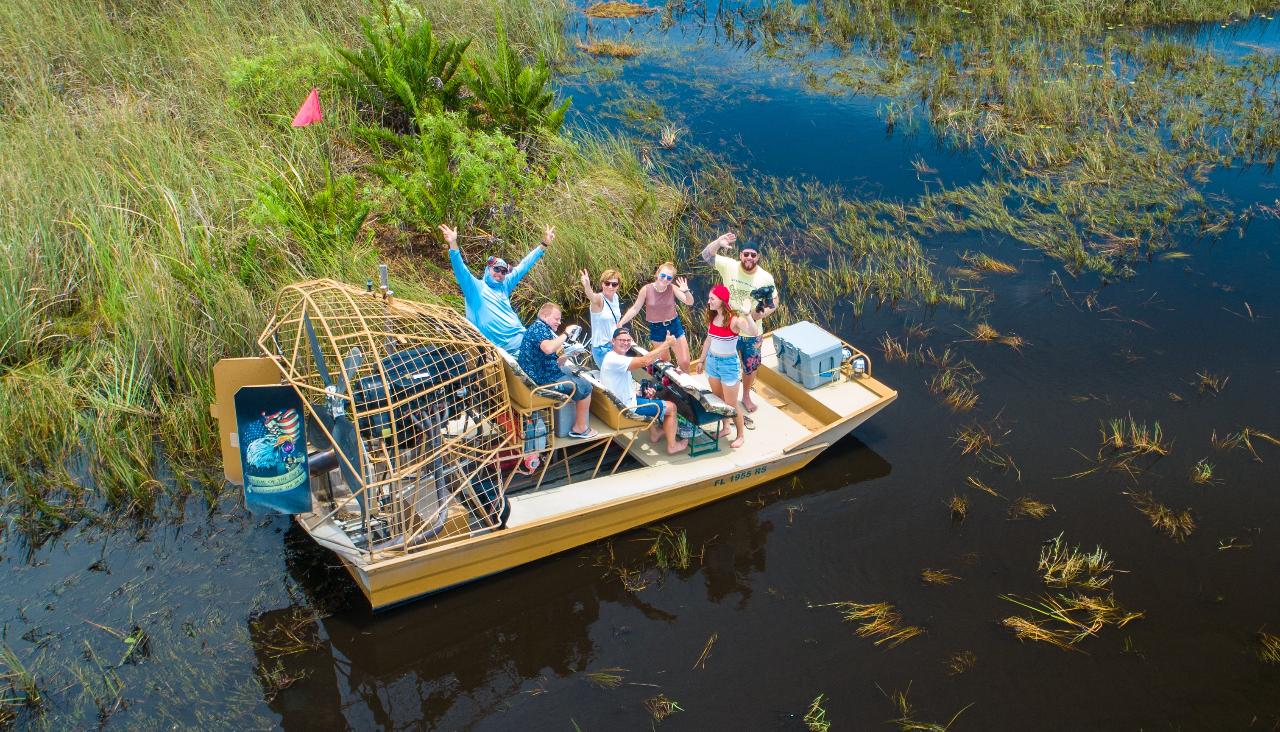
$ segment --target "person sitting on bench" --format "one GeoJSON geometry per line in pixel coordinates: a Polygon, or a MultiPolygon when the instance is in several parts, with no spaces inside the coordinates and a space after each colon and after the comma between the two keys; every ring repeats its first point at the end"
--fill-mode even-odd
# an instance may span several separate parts
{"type": "Polygon", "coordinates": [[[656,445],[659,439],[658,422],[665,437],[667,454],[676,454],[684,450],[688,444],[687,440],[677,439],[676,407],[672,402],[637,395],[631,373],[633,369],[647,367],[676,345],[677,340],[673,334],[667,333],[665,341],[644,356],[634,357],[627,355],[633,344],[632,332],[626,327],[618,327],[612,333],[612,350],[604,356],[600,373],[600,380],[607,389],[638,415],[656,420],[650,427],[650,441],[656,445]]]}
{"type": "Polygon", "coordinates": [[[578,439],[586,439],[599,436],[589,425],[589,410],[592,388],[588,381],[565,370],[562,364],[567,360],[567,356],[556,356],[566,340],[566,334],[554,334],[561,324],[562,314],[560,307],[549,301],[540,307],[536,318],[529,326],[523,339],[517,360],[518,364],[534,382],[540,385],[551,385],[552,389],[570,395],[575,404],[575,417],[569,436],[578,439]]]}

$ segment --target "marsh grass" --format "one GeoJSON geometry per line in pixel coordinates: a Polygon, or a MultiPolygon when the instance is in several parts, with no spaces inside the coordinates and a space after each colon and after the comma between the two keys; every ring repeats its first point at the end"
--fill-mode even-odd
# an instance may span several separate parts
{"type": "Polygon", "coordinates": [[[972,704],[967,705],[956,712],[945,725],[931,722],[922,722],[915,719],[916,713],[908,698],[910,686],[909,684],[907,690],[894,692],[889,698],[899,716],[888,723],[895,725],[901,732],[947,732],[957,720],[972,704]]]}
{"type": "Polygon", "coordinates": [[[612,667],[584,673],[584,679],[593,686],[604,689],[616,689],[624,682],[624,675],[629,669],[617,667],[612,667]]]}
{"type": "Polygon", "coordinates": [[[1256,634],[1256,639],[1258,644],[1257,653],[1258,658],[1265,663],[1271,664],[1280,665],[1280,636],[1259,630],[1256,634]]]}
{"type": "Polygon", "coordinates": [[[657,696],[649,698],[644,701],[645,708],[648,712],[655,722],[661,722],[676,712],[684,711],[676,701],[670,699],[664,694],[659,693],[657,696]]]}
{"type": "Polygon", "coordinates": [[[25,707],[28,711],[39,712],[45,705],[45,696],[35,675],[7,644],[0,644],[0,682],[7,687],[4,698],[0,702],[0,711],[9,710],[16,719],[17,713],[15,707],[25,707]]]}
{"type": "Polygon", "coordinates": [[[692,670],[705,669],[707,660],[710,658],[711,651],[718,638],[718,633],[713,632],[709,637],[698,658],[693,665],[692,670]]]}
{"type": "Polygon", "coordinates": [[[1190,479],[1193,484],[1200,485],[1209,485],[1218,481],[1214,478],[1214,465],[1210,463],[1203,457],[1190,469],[1190,479]]]}
{"type": "Polygon", "coordinates": [[[910,639],[925,633],[923,628],[903,624],[903,618],[893,605],[886,602],[866,604],[847,601],[816,605],[810,604],[809,607],[837,607],[841,612],[844,622],[857,623],[859,626],[855,632],[860,637],[875,638],[874,644],[878,646],[887,644],[888,648],[894,648],[910,639]]]}
{"type": "Polygon", "coordinates": [[[976,664],[976,654],[968,650],[952,653],[944,663],[948,671],[948,675],[958,675],[966,672],[972,669],[976,664]]]}
{"type": "Polygon", "coordinates": [[[589,41],[579,41],[575,44],[577,49],[592,56],[600,56],[614,58],[627,59],[639,56],[643,51],[642,47],[634,43],[604,39],[598,39],[589,41]]]}
{"type": "Polygon", "coordinates": [[[1009,520],[1016,520],[1027,518],[1038,520],[1046,518],[1051,513],[1055,512],[1056,508],[1051,504],[1045,503],[1030,496],[1020,496],[1011,502],[1008,514],[1009,520]]]}
{"type": "Polygon", "coordinates": [[[683,529],[676,531],[664,525],[651,530],[652,538],[647,554],[654,562],[658,568],[665,571],[670,569],[683,570],[690,568],[693,555],[689,548],[687,532],[683,529]]]}
{"type": "Polygon", "coordinates": [[[883,353],[886,361],[901,361],[906,362],[909,358],[909,352],[906,344],[902,343],[896,338],[885,332],[880,337],[878,342],[883,353]]]}
{"type": "Polygon", "coordinates": [[[1267,433],[1248,427],[1244,427],[1237,432],[1229,434],[1223,438],[1218,438],[1216,430],[1211,434],[1210,443],[1215,449],[1226,450],[1244,449],[1248,451],[1255,462],[1264,462],[1252,443],[1253,439],[1257,438],[1275,445],[1280,446],[1280,440],[1267,433]]]}
{"type": "Polygon", "coordinates": [[[959,577],[944,569],[932,569],[926,568],[921,573],[921,579],[925,584],[938,585],[948,585],[960,579],[959,577]]]}
{"type": "Polygon", "coordinates": [[[968,516],[969,506],[968,500],[964,496],[954,495],[944,502],[948,509],[951,519],[955,523],[963,523],[968,516]]]}
{"type": "Polygon", "coordinates": [[[966,477],[966,482],[970,487],[997,498],[1003,498],[1000,493],[980,479],[972,475],[966,477]]]}
{"type": "Polygon", "coordinates": [[[1018,272],[1017,268],[1007,263],[980,252],[966,252],[960,258],[976,271],[998,274],[1014,274],[1018,272]]]}
{"type": "Polygon", "coordinates": [[[1220,394],[1225,387],[1229,379],[1229,376],[1225,377],[1207,371],[1197,372],[1197,380],[1193,383],[1201,394],[1208,393],[1215,395],[1220,394]]]}
{"type": "Polygon", "coordinates": [[[595,3],[589,6],[583,11],[585,15],[591,18],[608,19],[633,18],[646,16],[656,13],[657,9],[639,3],[616,0],[595,3]]]}
{"type": "Polygon", "coordinates": [[[827,718],[827,714],[826,710],[823,706],[825,695],[819,694],[810,704],[802,719],[806,727],[809,732],[829,732],[831,725],[831,721],[827,718]]]}
{"type": "Polygon", "coordinates": [[[971,410],[978,404],[979,396],[973,387],[983,379],[981,372],[966,358],[957,355],[949,349],[945,349],[941,354],[935,354],[931,348],[921,350],[921,359],[935,367],[935,372],[928,382],[929,392],[940,399],[955,412],[966,412],[971,410]]]}
{"type": "Polygon", "coordinates": [[[1042,546],[1037,567],[1046,585],[1053,587],[1064,587],[1076,586],[1092,590],[1103,590],[1110,584],[1114,576],[1113,562],[1107,554],[1100,546],[1096,546],[1093,552],[1083,552],[1079,546],[1071,547],[1064,542],[1062,532],[1042,546]]]}
{"type": "Polygon", "coordinates": [[[1182,543],[1194,530],[1196,525],[1189,508],[1178,512],[1159,502],[1150,491],[1132,491],[1126,492],[1135,508],[1150,520],[1152,526],[1176,542],[1182,543]]]}

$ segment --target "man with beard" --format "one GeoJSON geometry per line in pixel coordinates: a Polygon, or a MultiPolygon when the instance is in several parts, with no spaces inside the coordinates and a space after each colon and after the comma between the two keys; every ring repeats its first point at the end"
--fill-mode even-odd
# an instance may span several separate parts
{"type": "Polygon", "coordinates": [[[542,256],[555,237],[554,227],[547,227],[540,245],[532,250],[512,269],[503,259],[492,255],[487,261],[483,279],[474,277],[465,265],[457,244],[457,230],[441,223],[440,228],[449,247],[449,255],[454,275],[464,297],[466,317],[487,339],[514,356],[519,354],[526,329],[513,309],[510,298],[511,293],[531,268],[542,256]]]}
{"type": "MultiPolygon", "coordinates": [[[[736,235],[731,232],[722,235],[708,244],[702,252],[702,259],[715,267],[731,296],[730,304],[735,311],[750,314],[756,321],[760,321],[776,310],[779,303],[773,276],[759,266],[760,250],[758,243],[750,242],[741,245],[737,259],[718,254],[719,250],[732,250],[737,240],[736,235]],[[752,292],[763,287],[775,287],[773,297],[758,311],[752,292]]],[[[756,411],[757,406],[752,399],[752,388],[761,359],[760,352],[763,335],[748,336],[740,335],[737,346],[743,373],[742,405],[748,413],[756,411]]],[[[757,331],[763,334],[763,327],[757,331]]]]}

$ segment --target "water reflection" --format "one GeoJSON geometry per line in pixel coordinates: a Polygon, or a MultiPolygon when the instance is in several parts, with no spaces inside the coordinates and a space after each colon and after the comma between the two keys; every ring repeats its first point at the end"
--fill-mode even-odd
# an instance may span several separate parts
{"type": "MultiPolygon", "coordinates": [[[[249,626],[265,696],[285,729],[313,729],[318,727],[399,728],[438,725],[450,718],[479,719],[501,709],[514,694],[547,678],[565,678],[586,669],[597,654],[591,632],[628,633],[628,628],[598,628],[606,603],[638,610],[648,622],[673,623],[679,616],[657,605],[658,588],[630,592],[611,568],[644,564],[650,533],[640,530],[382,614],[368,613],[349,579],[328,554],[308,543],[301,531],[292,531],[287,541],[289,574],[307,594],[310,601],[257,616],[249,626]],[[306,608],[347,607],[314,622],[306,608]]],[[[766,509],[781,502],[841,489],[889,475],[891,464],[852,436],[840,442],[801,473],[678,517],[668,524],[687,530],[690,547],[705,547],[702,564],[663,576],[662,583],[702,583],[708,604],[730,602],[745,608],[752,598],[753,579],[766,569],[766,543],[774,527],[766,509]]]]}

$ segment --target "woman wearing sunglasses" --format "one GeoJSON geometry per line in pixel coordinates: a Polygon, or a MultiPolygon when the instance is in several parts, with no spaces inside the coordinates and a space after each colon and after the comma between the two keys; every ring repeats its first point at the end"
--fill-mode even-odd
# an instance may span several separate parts
{"type": "Polygon", "coordinates": [[[619,292],[621,275],[616,269],[607,269],[601,274],[600,281],[601,292],[593,291],[589,270],[583,269],[581,273],[581,283],[589,302],[591,339],[590,350],[597,367],[603,369],[603,359],[612,347],[611,335],[618,326],[621,316],[619,292]]]}
{"type": "Polygon", "coordinates": [[[683,371],[689,371],[689,348],[684,328],[677,310],[677,300],[689,306],[693,305],[693,297],[684,277],[677,277],[675,265],[668,261],[658,266],[654,281],[642,287],[635,302],[621,318],[620,325],[627,324],[644,308],[649,330],[649,338],[653,347],[663,343],[669,333],[676,339],[675,352],[678,367],[683,371]]]}

